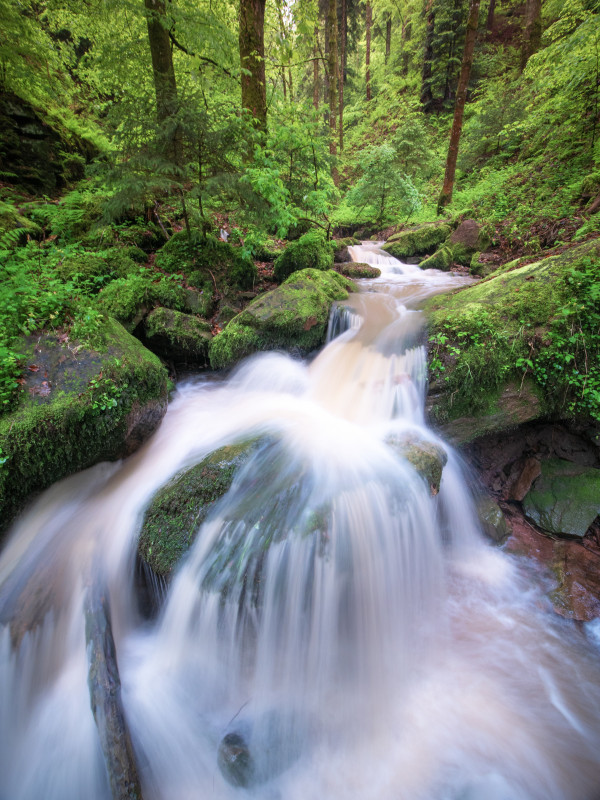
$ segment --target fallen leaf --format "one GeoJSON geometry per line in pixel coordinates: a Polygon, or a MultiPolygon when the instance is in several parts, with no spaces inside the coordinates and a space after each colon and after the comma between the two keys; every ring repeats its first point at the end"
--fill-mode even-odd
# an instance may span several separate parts
{"type": "Polygon", "coordinates": [[[39,370],[39,366],[34,364],[28,366],[28,370],[32,372],[36,372],[39,370]]]}

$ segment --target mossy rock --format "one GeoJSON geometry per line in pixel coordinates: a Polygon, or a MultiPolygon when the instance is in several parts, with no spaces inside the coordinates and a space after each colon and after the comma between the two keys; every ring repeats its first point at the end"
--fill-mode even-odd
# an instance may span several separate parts
{"type": "Polygon", "coordinates": [[[443,469],[447,462],[447,453],[441,446],[433,442],[422,439],[416,436],[408,435],[394,435],[386,438],[386,443],[402,458],[409,462],[420,476],[425,480],[430,489],[432,495],[437,495],[439,491],[441,482],[443,469]]]}
{"type": "Polygon", "coordinates": [[[178,475],[155,495],[145,515],[138,543],[138,553],[158,576],[169,578],[177,564],[192,544],[199,529],[215,502],[229,490],[237,470],[248,458],[253,449],[253,443],[244,443],[224,447],[207,456],[201,463],[178,475]]]}
{"type": "Polygon", "coordinates": [[[271,263],[275,261],[277,257],[283,253],[284,248],[270,241],[268,241],[256,247],[254,254],[254,258],[258,261],[271,263]]]}
{"type": "Polygon", "coordinates": [[[0,241],[10,245],[23,244],[30,238],[38,239],[42,234],[42,229],[35,223],[23,214],[13,205],[0,201],[0,241]]]}
{"type": "Polygon", "coordinates": [[[327,270],[333,267],[334,259],[331,245],[320,232],[312,231],[303,236],[297,241],[289,243],[281,255],[275,260],[273,272],[275,280],[281,283],[293,273],[304,269],[327,270]]]}
{"type": "Polygon", "coordinates": [[[439,246],[447,239],[451,232],[450,226],[445,222],[436,222],[414,227],[396,234],[389,239],[382,249],[394,257],[400,259],[412,256],[421,256],[433,254],[439,246]]]}
{"type": "Polygon", "coordinates": [[[501,545],[508,537],[512,533],[511,528],[498,504],[493,498],[486,494],[477,498],[476,507],[482,530],[489,540],[501,545]]]}
{"type": "Polygon", "coordinates": [[[446,245],[451,249],[453,261],[464,266],[470,266],[473,254],[477,252],[483,252],[489,248],[491,240],[484,228],[474,220],[470,219],[466,219],[461,222],[448,238],[446,245]]]}
{"type": "Polygon", "coordinates": [[[87,290],[91,292],[98,291],[107,283],[117,278],[123,278],[137,271],[139,267],[121,248],[111,248],[103,252],[102,255],[89,252],[78,253],[65,257],[63,261],[55,267],[55,271],[58,277],[65,282],[71,280],[84,284],[87,290]]]}
{"type": "Polygon", "coordinates": [[[332,270],[323,271],[308,269],[293,274],[278,288],[259,297],[248,305],[244,310],[230,321],[226,328],[212,340],[210,348],[210,359],[212,367],[217,369],[231,366],[243,358],[258,351],[280,349],[306,354],[323,344],[325,340],[330,309],[334,301],[347,299],[349,292],[355,290],[352,282],[332,270]]]}
{"type": "Polygon", "coordinates": [[[341,274],[351,279],[374,279],[381,276],[381,270],[368,264],[359,262],[349,262],[338,264],[336,268],[341,274]]]}
{"type": "Polygon", "coordinates": [[[353,237],[346,237],[332,240],[331,245],[333,249],[335,263],[344,263],[350,261],[349,247],[359,245],[361,244],[360,240],[353,237]]]}
{"type": "Polygon", "coordinates": [[[419,267],[424,270],[429,269],[435,269],[443,271],[449,271],[454,263],[452,247],[451,248],[444,244],[433,254],[419,263],[419,267]]]}
{"type": "Polygon", "coordinates": [[[131,333],[156,305],[182,311],[189,309],[190,303],[186,290],[179,284],[171,280],[166,279],[159,273],[153,273],[147,270],[110,282],[99,294],[96,300],[96,307],[104,313],[117,319],[131,333]]]}
{"type": "Polygon", "coordinates": [[[156,267],[170,274],[199,272],[203,274],[205,281],[216,280],[217,284],[227,284],[243,289],[251,289],[257,277],[256,268],[252,260],[230,244],[196,232],[189,237],[185,231],[172,236],[156,255],[156,267]]]}
{"type": "Polygon", "coordinates": [[[588,200],[597,196],[600,192],[600,171],[596,171],[589,174],[583,179],[581,184],[580,195],[584,200],[588,200]]]}
{"type": "Polygon", "coordinates": [[[209,365],[208,351],[212,336],[210,323],[194,316],[169,309],[159,307],[152,311],[146,318],[144,322],[144,342],[151,351],[164,358],[176,364],[198,367],[205,367],[209,365]]]}
{"type": "Polygon", "coordinates": [[[0,529],[4,528],[33,495],[68,475],[102,461],[118,459],[134,451],[156,428],[167,408],[167,375],[158,358],[144,347],[115,320],[108,319],[97,332],[94,345],[81,346],[76,342],[64,342],[56,334],[36,335],[20,342],[25,363],[38,369],[24,371],[25,385],[16,410],[0,418],[0,451],[5,462],[0,465],[0,529]]]}
{"type": "Polygon", "coordinates": [[[545,531],[554,535],[564,535],[582,538],[600,512],[600,470],[575,464],[565,460],[553,458],[543,461],[541,465],[541,475],[536,479],[523,502],[523,508],[527,517],[545,531]]]}
{"type": "MultiPolygon", "coordinates": [[[[431,322],[429,356],[433,371],[429,392],[428,405],[432,421],[455,442],[464,442],[486,433],[504,430],[551,413],[558,415],[564,414],[565,386],[558,381],[536,382],[526,364],[545,352],[547,332],[560,322],[560,312],[572,298],[572,271],[600,258],[600,242],[593,241],[522,267],[518,261],[499,269],[486,279],[451,294],[435,296],[424,304],[431,322]]],[[[591,345],[587,352],[589,369],[596,369],[598,357],[591,345]]]]}

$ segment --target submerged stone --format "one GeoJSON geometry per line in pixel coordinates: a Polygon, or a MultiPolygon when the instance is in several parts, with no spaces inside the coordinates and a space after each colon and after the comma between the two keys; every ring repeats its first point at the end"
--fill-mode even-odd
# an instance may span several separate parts
{"type": "Polygon", "coordinates": [[[365,263],[357,262],[348,262],[346,263],[340,263],[337,268],[341,274],[351,279],[374,279],[381,276],[381,270],[378,268],[365,263]]]}
{"type": "Polygon", "coordinates": [[[489,539],[498,544],[503,543],[511,533],[511,528],[500,507],[496,501],[488,495],[481,495],[478,499],[476,505],[477,511],[483,532],[489,539]]]}
{"type": "Polygon", "coordinates": [[[536,480],[523,501],[523,507],[528,518],[544,530],[552,534],[583,537],[600,511],[600,470],[575,464],[561,459],[549,459],[541,463],[541,474],[536,480]]]}

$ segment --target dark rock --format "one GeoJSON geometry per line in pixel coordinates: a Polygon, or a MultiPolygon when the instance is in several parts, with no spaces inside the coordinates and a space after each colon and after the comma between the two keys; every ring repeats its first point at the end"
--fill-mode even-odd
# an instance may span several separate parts
{"type": "Polygon", "coordinates": [[[526,516],[543,529],[553,534],[583,537],[600,512],[600,470],[575,464],[561,459],[549,459],[541,463],[541,474],[536,480],[524,499],[523,506],[526,516]]]}
{"type": "Polygon", "coordinates": [[[484,534],[495,543],[500,544],[505,541],[511,532],[511,528],[499,505],[493,498],[488,495],[482,495],[478,498],[477,505],[477,511],[484,534]]]}
{"type": "Polygon", "coordinates": [[[144,320],[145,344],[150,350],[160,356],[178,365],[198,367],[207,367],[209,363],[209,346],[212,336],[210,323],[188,314],[160,307],[152,311],[144,320]]]}

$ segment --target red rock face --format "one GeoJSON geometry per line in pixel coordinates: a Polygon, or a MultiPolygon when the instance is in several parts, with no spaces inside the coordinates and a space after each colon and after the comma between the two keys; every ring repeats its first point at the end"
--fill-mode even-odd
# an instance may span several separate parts
{"type": "Polygon", "coordinates": [[[588,621],[600,615],[600,547],[597,539],[591,534],[581,541],[566,539],[552,539],[527,521],[519,508],[512,504],[502,503],[502,509],[512,528],[512,533],[505,545],[505,551],[530,558],[539,569],[538,576],[541,582],[549,582],[549,595],[556,612],[565,617],[578,621],[588,621]]]}

